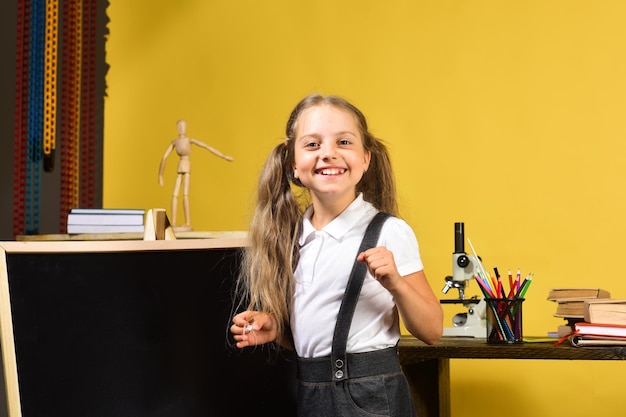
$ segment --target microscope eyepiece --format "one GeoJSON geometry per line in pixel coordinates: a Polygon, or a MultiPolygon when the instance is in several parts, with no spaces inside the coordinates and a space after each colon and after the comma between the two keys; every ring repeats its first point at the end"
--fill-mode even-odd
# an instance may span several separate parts
{"type": "Polygon", "coordinates": [[[464,244],[464,223],[462,222],[457,222],[454,227],[455,229],[454,237],[455,245],[455,249],[454,253],[465,253],[464,244]]]}

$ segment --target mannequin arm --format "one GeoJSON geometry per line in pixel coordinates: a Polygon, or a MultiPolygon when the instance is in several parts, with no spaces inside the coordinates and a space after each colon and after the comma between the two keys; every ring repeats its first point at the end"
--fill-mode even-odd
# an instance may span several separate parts
{"type": "Polygon", "coordinates": [[[191,142],[211,152],[217,156],[222,158],[228,161],[233,161],[234,158],[230,156],[222,154],[221,152],[202,142],[196,139],[191,139],[191,142]]]}
{"type": "Polygon", "coordinates": [[[165,171],[166,160],[169,155],[174,148],[176,144],[172,143],[166,150],[161,160],[159,169],[158,178],[159,183],[162,187],[164,184],[163,177],[164,169],[165,171]]]}

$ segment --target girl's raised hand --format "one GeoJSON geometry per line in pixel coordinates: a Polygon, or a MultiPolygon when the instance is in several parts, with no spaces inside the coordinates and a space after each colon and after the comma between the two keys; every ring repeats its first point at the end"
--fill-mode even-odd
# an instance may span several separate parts
{"type": "Polygon", "coordinates": [[[386,289],[391,289],[395,282],[400,276],[398,272],[392,252],[382,246],[369,249],[368,250],[359,254],[357,260],[361,262],[365,262],[372,276],[382,284],[386,289]]]}

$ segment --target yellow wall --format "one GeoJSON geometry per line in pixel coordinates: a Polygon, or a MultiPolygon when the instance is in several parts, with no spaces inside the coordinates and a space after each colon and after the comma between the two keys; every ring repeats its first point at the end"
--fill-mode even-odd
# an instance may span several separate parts
{"type": "MultiPolygon", "coordinates": [[[[355,0],[283,1],[109,1],[108,92],[105,111],[104,206],[167,207],[168,212],[177,156],[169,157],[164,188],[157,184],[158,165],[167,144],[176,137],[176,119],[186,118],[191,135],[236,158],[231,164],[199,148],[194,149],[191,197],[194,230],[245,230],[256,177],[269,149],[281,139],[289,111],[300,98],[310,92],[335,93],[350,99],[368,115],[372,131],[388,141],[396,169],[403,214],[417,234],[432,287],[438,295],[451,268],[454,222],[463,221],[468,236],[487,265],[536,273],[524,307],[524,334],[542,336],[564,322],[552,316],[556,306],[545,299],[549,288],[557,286],[601,286],[626,299],[626,283],[620,275],[626,230],[626,125],[623,114],[626,108],[626,3],[621,0],[427,1],[404,0],[390,2],[355,0]]],[[[626,365],[619,362],[453,360],[452,365],[452,413],[457,417],[505,413],[508,417],[565,413],[571,416],[619,416],[626,365]]],[[[458,309],[446,309],[448,321],[458,309]]]]}

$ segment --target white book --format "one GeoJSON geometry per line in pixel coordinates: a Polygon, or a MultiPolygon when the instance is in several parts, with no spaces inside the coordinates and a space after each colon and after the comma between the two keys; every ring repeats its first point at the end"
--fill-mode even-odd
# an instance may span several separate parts
{"type": "Polygon", "coordinates": [[[145,209],[132,209],[110,208],[72,208],[69,213],[84,214],[104,215],[117,214],[115,215],[124,214],[138,214],[145,215],[145,209]]]}
{"type": "Polygon", "coordinates": [[[142,213],[134,214],[108,214],[104,215],[98,214],[86,214],[70,212],[67,218],[67,224],[70,225],[144,225],[144,216],[142,213]]]}
{"type": "Polygon", "coordinates": [[[576,335],[592,336],[597,337],[597,336],[612,337],[621,337],[626,338],[626,325],[595,323],[579,322],[574,324],[576,335]]]}
{"type": "Polygon", "coordinates": [[[107,233],[144,233],[144,224],[138,225],[85,225],[67,224],[67,234],[84,234],[107,233]]]}

